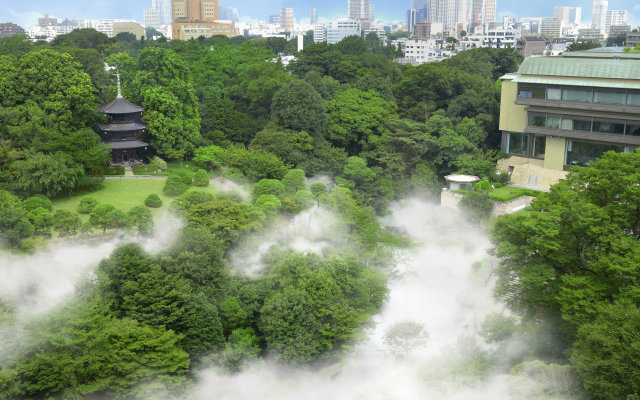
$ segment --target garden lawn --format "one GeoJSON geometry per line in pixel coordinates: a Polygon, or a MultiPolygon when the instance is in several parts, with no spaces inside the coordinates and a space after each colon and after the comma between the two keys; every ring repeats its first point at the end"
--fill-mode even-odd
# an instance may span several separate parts
{"type": "Polygon", "coordinates": [[[494,189],[489,193],[489,197],[494,200],[503,201],[508,201],[519,197],[525,195],[536,196],[537,192],[529,189],[522,188],[511,186],[505,186],[498,188],[494,189]]]}
{"type": "MultiPolygon", "coordinates": [[[[166,196],[161,192],[165,183],[165,179],[107,179],[101,188],[93,191],[85,191],[74,193],[71,197],[65,198],[60,198],[53,201],[53,211],[60,209],[67,209],[71,211],[76,212],[81,199],[88,196],[94,197],[100,203],[111,204],[117,208],[125,212],[137,205],[144,205],[145,198],[150,194],[154,193],[159,195],[163,202],[163,206],[156,209],[152,208],[154,219],[167,212],[170,204],[175,198],[166,196]]],[[[205,188],[192,186],[189,190],[200,190],[215,193],[220,190],[211,185],[205,188]]],[[[81,215],[83,219],[87,217],[81,215]]]]}

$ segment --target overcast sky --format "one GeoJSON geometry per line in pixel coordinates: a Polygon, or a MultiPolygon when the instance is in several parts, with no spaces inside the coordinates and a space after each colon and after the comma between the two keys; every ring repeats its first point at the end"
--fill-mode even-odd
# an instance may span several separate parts
{"type": "MultiPolygon", "coordinates": [[[[61,18],[79,19],[123,18],[143,21],[143,10],[151,7],[151,0],[26,0],[21,1],[9,0],[0,0],[0,22],[13,22],[26,27],[37,24],[37,18],[45,13],[61,18]]],[[[278,13],[280,7],[293,7],[296,19],[300,22],[308,21],[310,8],[318,8],[318,15],[322,18],[334,18],[346,16],[348,0],[221,0],[219,5],[238,8],[241,18],[266,20],[269,15],[278,13]]],[[[572,0],[564,2],[553,0],[524,1],[520,0],[497,0],[498,15],[510,14],[519,17],[537,17],[552,16],[554,5],[583,6],[582,23],[590,22],[592,1],[572,0]]],[[[407,9],[411,6],[411,0],[370,0],[375,6],[377,20],[394,21],[403,20],[407,9]]],[[[640,3],[636,0],[609,0],[609,9],[623,9],[628,11],[630,23],[635,26],[640,22],[640,3]]]]}

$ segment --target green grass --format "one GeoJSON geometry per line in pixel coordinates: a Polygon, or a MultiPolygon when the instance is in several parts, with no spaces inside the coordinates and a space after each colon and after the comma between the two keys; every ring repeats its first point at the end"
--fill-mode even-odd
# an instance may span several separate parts
{"type": "MultiPolygon", "coordinates": [[[[88,196],[94,197],[100,203],[104,203],[111,204],[125,212],[135,206],[144,204],[144,199],[150,194],[155,193],[159,195],[163,202],[162,208],[152,209],[155,218],[165,213],[168,209],[169,205],[175,198],[166,196],[162,193],[165,181],[158,179],[109,179],[104,181],[104,185],[99,189],[92,191],[84,191],[76,193],[70,197],[57,199],[53,201],[53,207],[54,211],[58,209],[67,209],[76,213],[79,202],[82,198],[88,196]]],[[[205,188],[199,187],[191,187],[190,190],[198,190],[216,193],[220,190],[211,185],[205,188]]],[[[82,218],[86,218],[85,214],[82,218]]]]}
{"type": "Polygon", "coordinates": [[[492,190],[489,194],[489,197],[494,200],[505,202],[523,196],[523,195],[536,196],[537,192],[529,189],[522,188],[510,186],[506,186],[492,190]]]}

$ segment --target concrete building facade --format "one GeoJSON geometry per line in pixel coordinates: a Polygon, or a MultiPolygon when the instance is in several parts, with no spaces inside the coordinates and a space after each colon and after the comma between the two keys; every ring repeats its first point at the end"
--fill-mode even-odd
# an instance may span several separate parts
{"type": "Polygon", "coordinates": [[[281,8],[280,11],[279,20],[280,28],[286,31],[289,31],[293,29],[295,25],[294,10],[293,8],[281,8]]]}
{"type": "Polygon", "coordinates": [[[337,43],[346,37],[351,36],[361,36],[361,32],[362,28],[361,22],[358,20],[348,18],[344,18],[337,21],[330,22],[326,26],[326,40],[328,44],[333,44],[337,43]]]}
{"type": "Polygon", "coordinates": [[[640,144],[640,54],[617,53],[571,52],[558,57],[530,57],[525,59],[517,72],[501,77],[502,83],[500,114],[500,129],[502,133],[502,150],[512,157],[499,161],[499,168],[510,175],[511,182],[534,188],[546,189],[563,177],[571,166],[587,166],[606,151],[633,152],[640,144]]]}

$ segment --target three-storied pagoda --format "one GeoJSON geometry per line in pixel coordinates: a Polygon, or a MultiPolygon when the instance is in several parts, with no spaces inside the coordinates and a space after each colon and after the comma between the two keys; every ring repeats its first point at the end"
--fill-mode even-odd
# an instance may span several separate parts
{"type": "Polygon", "coordinates": [[[143,142],[141,139],[147,127],[142,120],[142,114],[144,109],[124,99],[121,93],[119,74],[117,76],[118,83],[117,96],[114,100],[99,107],[100,111],[109,116],[109,122],[105,124],[99,124],[99,128],[104,132],[103,138],[103,142],[111,147],[111,165],[115,166],[143,164],[142,158],[139,152],[147,147],[148,143],[143,142]]]}

